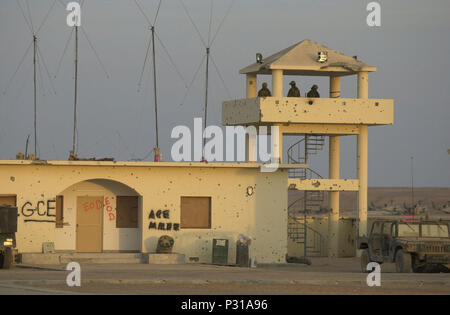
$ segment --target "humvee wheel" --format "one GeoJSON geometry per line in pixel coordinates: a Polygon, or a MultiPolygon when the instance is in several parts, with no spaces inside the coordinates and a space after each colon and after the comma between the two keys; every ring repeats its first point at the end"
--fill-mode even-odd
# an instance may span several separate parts
{"type": "Polygon", "coordinates": [[[412,271],[412,261],[411,254],[407,253],[405,253],[402,249],[398,250],[395,256],[396,272],[401,273],[411,273],[412,271]]]}
{"type": "Polygon", "coordinates": [[[369,273],[370,271],[367,270],[367,266],[371,261],[370,262],[369,252],[366,248],[361,254],[361,272],[365,273],[369,273]]]}
{"type": "Polygon", "coordinates": [[[426,271],[427,267],[425,264],[420,264],[414,261],[414,259],[413,258],[412,269],[414,273],[424,273],[426,271]]]}
{"type": "Polygon", "coordinates": [[[413,266],[413,272],[416,273],[424,273],[426,269],[426,266],[413,266]]]}

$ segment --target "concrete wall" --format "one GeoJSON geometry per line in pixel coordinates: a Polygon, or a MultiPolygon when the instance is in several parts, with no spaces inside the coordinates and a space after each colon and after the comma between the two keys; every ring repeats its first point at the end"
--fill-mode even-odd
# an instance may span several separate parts
{"type": "MultiPolygon", "coordinates": [[[[356,219],[341,218],[339,221],[339,240],[338,257],[352,257],[356,256],[356,219]]],[[[307,217],[306,223],[309,228],[307,234],[307,242],[308,246],[315,246],[312,229],[318,232],[323,238],[323,243],[322,256],[327,256],[328,239],[328,217],[307,217]]],[[[288,255],[295,257],[304,257],[304,243],[298,244],[288,237],[288,255]]]]}
{"type": "MultiPolygon", "coordinates": [[[[227,238],[230,242],[228,263],[234,263],[236,250],[235,243],[240,233],[253,237],[249,255],[261,263],[277,263],[284,262],[287,251],[287,170],[281,169],[272,173],[261,173],[258,165],[254,163],[237,164],[221,163],[178,163],[126,162],[12,161],[0,161],[0,195],[17,195],[17,204],[19,212],[17,243],[20,252],[41,252],[43,242],[55,242],[56,249],[67,250],[74,248],[74,197],[79,194],[102,195],[109,196],[114,203],[116,195],[122,193],[120,189],[116,191],[105,183],[117,182],[120,187],[126,186],[141,197],[139,248],[142,252],[155,252],[159,236],[166,234],[175,237],[174,251],[185,254],[188,261],[211,262],[213,238],[227,238]],[[187,229],[173,230],[174,225],[180,223],[180,196],[209,196],[212,201],[212,229],[187,229]],[[69,224],[62,229],[55,229],[55,203],[51,201],[61,194],[66,196],[65,215],[69,224]],[[169,219],[149,219],[151,210],[169,210],[169,219]],[[150,221],[167,224],[173,223],[170,231],[149,228],[150,221]],[[254,188],[254,194],[249,196],[246,189],[250,186],[254,188]]],[[[128,242],[124,245],[117,245],[118,231],[112,227],[105,230],[104,250],[113,250],[133,247],[132,242],[128,242]]]]}
{"type": "Polygon", "coordinates": [[[222,103],[222,123],[225,125],[240,125],[262,123],[285,123],[294,124],[298,123],[343,124],[354,124],[377,125],[393,124],[394,114],[394,100],[376,99],[322,98],[289,97],[265,97],[263,98],[255,98],[227,101],[222,103]]]}

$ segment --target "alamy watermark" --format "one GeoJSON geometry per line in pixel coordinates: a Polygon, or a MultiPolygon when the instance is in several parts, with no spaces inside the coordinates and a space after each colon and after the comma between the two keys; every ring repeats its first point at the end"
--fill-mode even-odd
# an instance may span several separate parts
{"type": "Polygon", "coordinates": [[[259,126],[259,135],[255,126],[225,126],[225,147],[224,144],[224,135],[221,127],[212,125],[208,126],[203,130],[202,123],[202,118],[194,118],[194,132],[192,133],[189,127],[182,125],[177,126],[172,129],[171,138],[178,140],[172,145],[171,152],[171,156],[172,160],[177,162],[184,161],[188,162],[205,160],[211,162],[221,162],[225,161],[230,162],[242,162],[246,161],[247,155],[245,143],[247,139],[249,148],[248,157],[248,161],[255,163],[258,159],[263,162],[261,168],[261,172],[273,172],[278,169],[280,160],[279,151],[279,126],[270,126],[270,137],[267,126],[259,126]],[[269,136],[271,139],[271,145],[269,149],[268,140],[269,136]],[[209,140],[203,145],[203,140],[209,140]]]}
{"type": "Polygon", "coordinates": [[[367,276],[366,281],[367,285],[370,287],[377,286],[381,286],[381,265],[375,262],[371,262],[367,265],[366,270],[370,272],[367,276]]]}
{"type": "Polygon", "coordinates": [[[66,266],[66,270],[71,271],[67,276],[66,279],[66,284],[70,287],[79,286],[77,287],[81,286],[81,267],[79,263],[75,262],[71,262],[66,266]]]}
{"type": "Polygon", "coordinates": [[[71,27],[77,26],[77,27],[81,26],[81,8],[79,3],[77,2],[70,2],[69,4],[68,2],[66,9],[67,11],[71,11],[67,16],[67,17],[66,21],[68,26],[71,27]]]}
{"type": "Polygon", "coordinates": [[[366,22],[369,27],[380,27],[381,25],[381,6],[379,2],[374,1],[367,4],[366,10],[370,12],[367,16],[366,22]]]}

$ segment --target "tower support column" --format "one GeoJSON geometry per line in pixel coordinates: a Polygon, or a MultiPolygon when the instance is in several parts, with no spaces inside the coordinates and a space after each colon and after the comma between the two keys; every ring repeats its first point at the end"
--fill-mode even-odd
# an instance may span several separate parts
{"type": "MultiPolygon", "coordinates": [[[[339,251],[339,220],[340,216],[339,212],[340,202],[340,196],[339,191],[329,192],[329,205],[328,228],[328,258],[337,258],[339,251]]],[[[340,136],[329,136],[329,179],[340,179],[340,136]]],[[[340,77],[334,76],[336,77],[330,77],[330,98],[336,98],[340,97],[340,77]]]]}
{"type": "MultiPolygon", "coordinates": [[[[359,183],[358,198],[359,237],[367,235],[367,224],[368,202],[368,125],[360,125],[360,131],[357,137],[357,171],[359,183]]],[[[358,72],[358,99],[368,99],[368,72],[358,72]]]]}
{"type": "MultiPolygon", "coordinates": [[[[246,162],[256,162],[257,150],[257,141],[256,139],[251,137],[247,134],[246,135],[246,162]]],[[[255,74],[247,74],[246,77],[246,97],[249,98],[256,98],[257,96],[257,75],[255,74]]],[[[258,128],[256,127],[257,128],[257,132],[258,132],[258,128]]]]}
{"type": "MultiPolygon", "coordinates": [[[[257,160],[257,138],[253,137],[246,133],[246,154],[245,159],[246,157],[246,162],[256,162],[257,160]]],[[[258,128],[256,125],[256,129],[258,133],[258,128]]]]}
{"type": "Polygon", "coordinates": [[[279,126],[278,143],[278,151],[279,163],[281,164],[283,160],[283,131],[281,126],[279,126]]]}
{"type": "Polygon", "coordinates": [[[358,208],[359,230],[359,236],[366,236],[367,234],[368,192],[367,193],[368,187],[368,125],[360,125],[360,132],[357,139],[357,164],[358,162],[357,170],[359,183],[358,198],[358,208]]]}
{"type": "Polygon", "coordinates": [[[272,71],[272,93],[273,97],[283,97],[283,70],[275,69],[273,70],[272,71]]]}
{"type": "Polygon", "coordinates": [[[247,74],[246,77],[246,97],[249,98],[253,98],[257,97],[257,78],[256,74],[247,74]]]}
{"type": "MultiPolygon", "coordinates": [[[[339,208],[340,204],[340,198],[339,191],[330,191],[329,194],[329,200],[328,233],[329,237],[328,244],[328,258],[337,258],[339,249],[339,226],[340,212],[339,208]]],[[[329,179],[340,179],[340,136],[329,136],[329,179]]]]}
{"type": "MultiPolygon", "coordinates": [[[[283,97],[283,70],[275,69],[273,70],[272,71],[272,96],[275,97],[283,97]]],[[[272,152],[275,152],[275,150],[278,150],[279,159],[279,163],[283,162],[282,161],[283,149],[282,139],[283,135],[281,128],[280,128],[278,137],[279,141],[278,146],[276,146],[272,141],[272,152]]]]}

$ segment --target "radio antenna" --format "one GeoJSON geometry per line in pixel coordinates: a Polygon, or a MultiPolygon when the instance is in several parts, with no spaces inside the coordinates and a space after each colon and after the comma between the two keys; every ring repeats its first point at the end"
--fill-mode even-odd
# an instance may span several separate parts
{"type": "MultiPolygon", "coordinates": [[[[65,46],[63,53],[59,62],[55,76],[56,78],[70,42],[74,33],[75,33],[74,48],[74,85],[73,128],[72,145],[72,149],[70,153],[69,159],[77,159],[78,141],[77,117],[78,103],[78,77],[79,55],[79,29],[85,37],[87,42],[94,54],[106,77],[109,78],[109,75],[101,59],[88,35],[84,27],[83,27],[77,23],[75,23],[70,34],[65,46]]],[[[82,8],[85,2],[85,0],[81,1],[80,8],[82,8]]],[[[66,8],[64,4],[60,1],[59,3],[66,8]]],[[[77,20],[80,17],[76,16],[77,20]]]]}
{"type": "MultiPolygon", "coordinates": [[[[190,14],[183,0],[179,0],[186,14],[194,28],[199,38],[205,49],[206,54],[205,54],[199,67],[201,67],[203,60],[206,56],[205,81],[205,88],[204,111],[204,128],[205,130],[207,125],[208,103],[209,79],[209,71],[210,61],[212,61],[216,71],[224,86],[228,94],[229,94],[228,90],[217,66],[212,58],[211,51],[212,44],[215,40],[231,9],[233,5],[235,0],[232,0],[223,18],[214,34],[212,34],[213,8],[213,0],[211,0],[210,5],[208,35],[206,41],[200,32],[199,29],[190,14]]],[[[206,162],[204,155],[204,150],[206,142],[206,138],[203,137],[202,162],[206,162]]],[[[194,81],[197,73],[196,73],[192,81],[194,81]]],[[[187,91],[184,97],[185,98],[187,95],[187,91]]],[[[182,104],[184,102],[183,98],[182,104]]]]}
{"type": "MultiPolygon", "coordinates": [[[[38,67],[36,66],[42,62],[46,70],[49,81],[54,93],[56,94],[45,62],[42,54],[39,49],[38,42],[38,34],[44,25],[57,0],[54,0],[42,22],[36,30],[32,18],[31,11],[28,0],[25,1],[26,14],[23,5],[20,0],[16,0],[19,9],[32,36],[32,40],[25,52],[3,93],[5,95],[26,58],[31,47],[33,47],[33,55],[32,59],[33,65],[33,105],[34,117],[33,121],[34,137],[34,155],[33,159],[38,159],[38,121],[37,117],[38,103],[37,94],[38,82],[37,75],[38,67]]],[[[28,141],[29,137],[28,135],[26,151],[28,150],[28,141]]],[[[27,151],[25,156],[27,156],[27,151]]]]}

